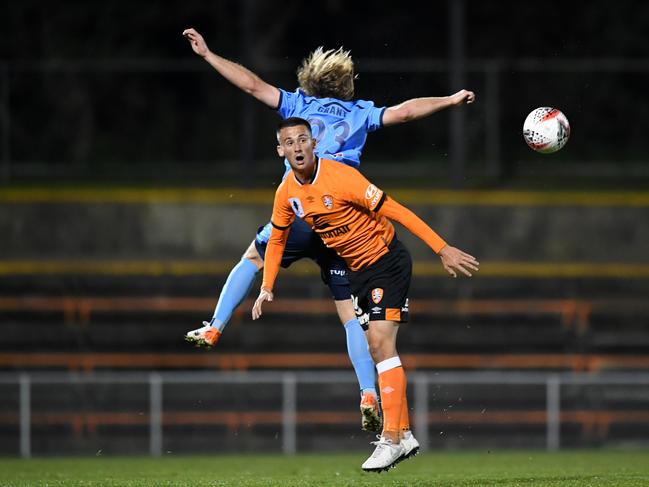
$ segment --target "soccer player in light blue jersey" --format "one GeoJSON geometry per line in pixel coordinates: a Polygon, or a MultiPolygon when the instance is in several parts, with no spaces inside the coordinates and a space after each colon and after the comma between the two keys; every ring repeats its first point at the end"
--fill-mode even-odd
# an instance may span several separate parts
{"type": "MultiPolygon", "coordinates": [[[[361,153],[368,134],[380,128],[423,118],[448,107],[471,103],[476,99],[473,91],[461,90],[451,96],[415,98],[391,107],[376,107],[372,101],[354,100],[354,66],[349,51],[317,49],[306,58],[297,72],[299,87],[295,92],[290,92],[271,85],[249,70],[210,51],[203,37],[191,27],[183,32],[195,53],[200,56],[228,81],[276,111],[282,118],[297,117],[309,120],[316,143],[315,152],[317,156],[338,161],[356,167],[360,165],[361,153]]],[[[288,267],[293,262],[305,257],[315,260],[321,268],[321,276],[332,292],[337,312],[346,332],[348,353],[358,379],[361,392],[362,428],[369,431],[379,431],[381,425],[375,385],[376,373],[367,345],[365,334],[367,316],[357,316],[349,285],[346,264],[330,249],[326,248],[308,225],[298,218],[292,225],[281,266],[288,267]]],[[[212,319],[202,327],[187,333],[186,339],[200,346],[214,346],[234,311],[248,294],[259,270],[263,268],[263,259],[271,228],[269,223],[261,228],[240,261],[231,271],[221,292],[212,319]]],[[[285,159],[286,172],[291,168],[285,159]]]]}

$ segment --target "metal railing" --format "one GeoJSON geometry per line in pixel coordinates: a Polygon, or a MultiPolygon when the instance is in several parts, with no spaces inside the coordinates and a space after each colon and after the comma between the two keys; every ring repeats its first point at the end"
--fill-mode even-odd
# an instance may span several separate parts
{"type": "MultiPolygon", "coordinates": [[[[262,384],[278,384],[281,397],[281,412],[277,417],[281,419],[281,449],[284,454],[295,454],[297,450],[298,416],[298,385],[319,385],[356,382],[353,374],[345,372],[171,372],[79,374],[73,373],[0,373],[0,385],[19,387],[18,404],[19,453],[22,458],[32,457],[32,389],[34,385],[53,385],[58,386],[116,384],[141,385],[148,388],[148,439],[150,456],[160,456],[163,452],[164,387],[176,384],[216,385],[230,384],[254,386],[262,384]]],[[[407,377],[414,388],[410,403],[414,405],[413,425],[422,449],[427,450],[431,444],[429,433],[430,417],[430,386],[492,385],[523,386],[541,386],[545,388],[545,445],[548,450],[558,450],[561,446],[562,401],[561,386],[649,386],[649,374],[636,372],[591,374],[518,372],[411,372],[407,377]]],[[[649,418],[636,416],[636,421],[649,422],[649,418]]],[[[628,410],[620,410],[620,417],[624,417],[628,410]]],[[[74,411],[78,415],[82,415],[84,411],[74,411]]],[[[485,418],[484,423],[489,423],[489,419],[485,418]]]]}

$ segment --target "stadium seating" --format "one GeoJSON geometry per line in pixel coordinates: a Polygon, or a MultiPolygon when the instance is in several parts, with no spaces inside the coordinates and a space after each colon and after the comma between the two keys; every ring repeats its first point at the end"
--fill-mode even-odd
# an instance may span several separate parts
{"type": "MultiPolygon", "coordinates": [[[[229,268],[236,261],[249,234],[235,228],[233,218],[240,218],[242,230],[267,217],[239,211],[227,212],[216,205],[189,209],[181,204],[134,202],[83,204],[57,202],[46,205],[50,219],[42,219],[39,203],[11,204],[5,213],[18,221],[2,244],[0,301],[3,335],[0,345],[0,372],[12,372],[69,371],[75,372],[236,371],[350,371],[344,335],[333,304],[312,262],[300,263],[281,273],[274,302],[267,305],[261,321],[249,319],[254,290],[233,316],[215,350],[197,350],[183,340],[184,334],[210,317],[229,268]],[[228,222],[225,233],[193,232],[215,218],[228,222]],[[177,228],[165,228],[170,217],[177,228]]],[[[505,209],[480,206],[474,208],[420,209],[429,219],[446,223],[473,218],[472,231],[453,236],[482,260],[481,272],[473,279],[450,279],[422,245],[404,236],[416,259],[410,295],[411,320],[399,331],[399,352],[408,371],[432,374],[445,371],[568,372],[649,372],[649,268],[642,255],[628,246],[624,262],[603,261],[601,250],[617,243],[607,235],[621,235],[630,222],[641,219],[646,206],[618,212],[602,208],[608,231],[595,251],[588,246],[579,262],[588,220],[581,212],[509,207],[505,209]],[[540,229],[550,220],[562,228],[583,225],[570,241],[538,242],[540,229]],[[508,231],[511,220],[523,227],[508,231]],[[488,246],[480,236],[490,236],[488,246]]],[[[149,386],[78,385],[61,388],[38,383],[31,386],[34,452],[62,447],[66,452],[85,452],[100,444],[113,444],[118,450],[147,451],[149,430],[149,386]]],[[[470,438],[471,448],[486,446],[545,446],[547,434],[546,385],[524,386],[473,384],[455,388],[430,384],[426,422],[429,426],[429,446],[462,446],[462,438],[470,438]]],[[[164,448],[197,451],[218,449],[212,437],[228,437],[228,450],[276,450],[282,423],[282,389],[254,387],[255,401],[250,400],[251,389],[164,385],[164,448]]],[[[596,446],[605,440],[644,441],[647,423],[646,402],[636,386],[613,386],[605,391],[562,385],[560,417],[563,446],[596,446]]],[[[297,420],[300,450],[359,448],[349,432],[359,420],[353,382],[342,387],[299,385],[297,420]]],[[[0,442],[0,453],[15,454],[19,390],[14,383],[1,385],[0,442]]]]}
{"type": "MultiPolygon", "coordinates": [[[[276,301],[268,305],[263,319],[254,323],[250,318],[251,299],[244,302],[226,329],[216,352],[196,350],[183,341],[183,334],[211,314],[216,298],[205,296],[205,290],[218,288],[218,284],[203,276],[178,279],[142,277],[134,287],[123,277],[58,276],[57,289],[52,290],[53,277],[32,280],[30,294],[21,293],[26,278],[18,276],[6,280],[14,289],[0,298],[4,335],[0,350],[0,367],[6,370],[67,369],[73,370],[206,368],[229,369],[348,368],[343,334],[330,299],[315,275],[293,276],[279,287],[276,301]],[[83,295],[71,293],[82,279],[83,295]]],[[[492,283],[478,280],[461,282],[470,297],[458,298],[446,290],[443,278],[435,276],[424,285],[415,279],[411,304],[411,321],[400,333],[400,349],[409,367],[424,369],[498,369],[595,371],[605,369],[649,369],[649,341],[643,331],[649,319],[649,308],[642,296],[602,297],[565,299],[544,280],[510,280],[517,293],[501,289],[502,295],[518,295],[517,299],[490,296],[492,283]],[[429,297],[430,281],[439,286],[436,297],[429,297]],[[520,290],[528,287],[527,297],[520,290]]],[[[591,280],[588,285],[596,289],[609,286],[611,280],[597,283],[591,280]]],[[[584,284],[562,280],[561,285],[566,287],[584,284]]],[[[500,279],[498,285],[503,289],[508,279],[500,279]]]]}

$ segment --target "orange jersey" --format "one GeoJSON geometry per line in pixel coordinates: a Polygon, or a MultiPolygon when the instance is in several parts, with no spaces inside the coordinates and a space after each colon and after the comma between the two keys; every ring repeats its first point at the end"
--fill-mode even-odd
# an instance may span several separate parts
{"type": "Polygon", "coordinates": [[[375,262],[386,253],[395,233],[394,227],[388,218],[398,221],[428,244],[437,253],[446,245],[441,238],[412,212],[388,197],[383,191],[371,183],[356,169],[332,160],[320,159],[316,164],[315,174],[311,182],[303,184],[299,182],[292,170],[277,189],[271,221],[273,226],[266,253],[263,287],[271,289],[278,271],[286,239],[292,222],[298,216],[311,226],[327,246],[335,250],[346,262],[352,272],[364,268],[375,262]]]}

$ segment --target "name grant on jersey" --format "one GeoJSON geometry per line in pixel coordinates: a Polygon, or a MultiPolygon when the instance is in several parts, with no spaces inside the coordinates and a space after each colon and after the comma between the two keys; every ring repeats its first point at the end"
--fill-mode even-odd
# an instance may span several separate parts
{"type": "Polygon", "coordinates": [[[334,115],[342,118],[346,116],[346,111],[342,108],[338,106],[331,105],[329,106],[322,106],[318,107],[317,112],[320,113],[326,113],[334,115]]]}

